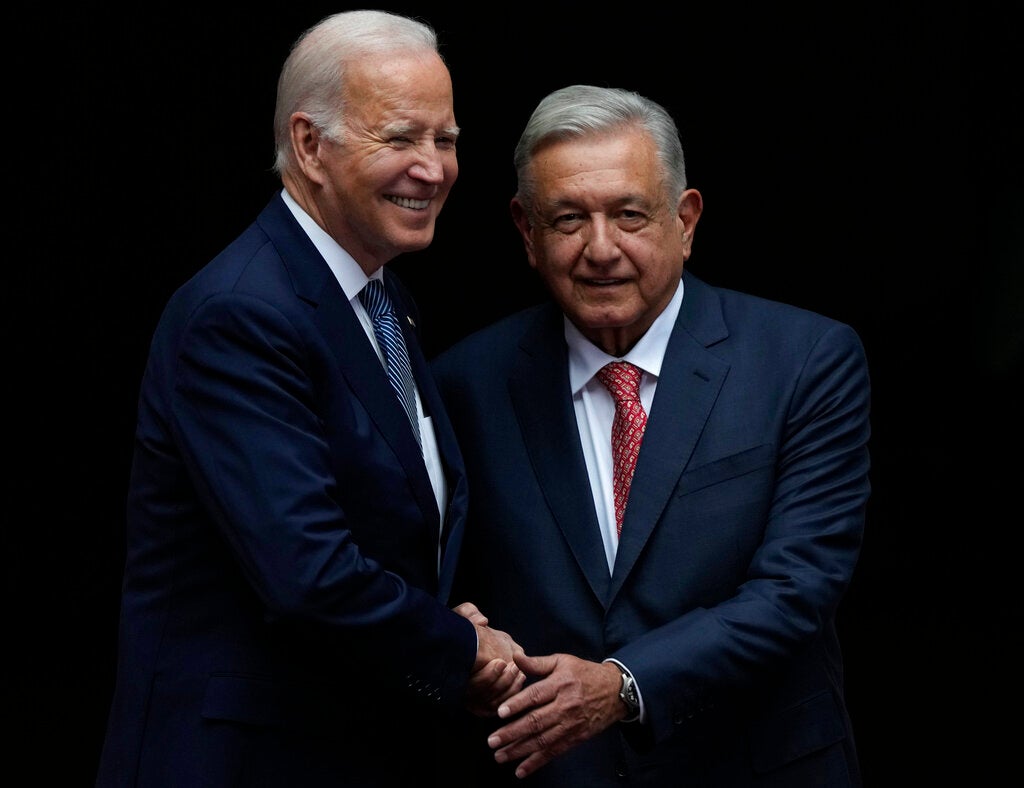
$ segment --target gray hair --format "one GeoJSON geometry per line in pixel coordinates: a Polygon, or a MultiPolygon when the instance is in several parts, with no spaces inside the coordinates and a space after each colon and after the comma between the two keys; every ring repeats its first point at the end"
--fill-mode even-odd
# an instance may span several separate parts
{"type": "Polygon", "coordinates": [[[274,121],[274,132],[276,156],[273,168],[279,175],[294,164],[290,135],[290,116],[299,111],[307,113],[315,126],[330,139],[338,142],[343,138],[345,117],[344,87],[346,66],[351,62],[368,55],[397,51],[410,52],[431,51],[440,55],[436,32],[426,23],[399,15],[375,10],[355,10],[330,15],[302,33],[293,45],[279,76],[274,121]]]}
{"type": "Polygon", "coordinates": [[[601,134],[636,125],[650,135],[655,143],[658,159],[662,166],[662,178],[666,194],[671,203],[677,201],[687,186],[684,155],[677,127],[670,114],[659,104],[634,92],[621,89],[582,85],[573,85],[552,92],[542,99],[532,114],[515,148],[514,161],[518,182],[517,197],[528,211],[533,212],[535,208],[535,185],[531,169],[532,158],[545,143],[601,134]]]}

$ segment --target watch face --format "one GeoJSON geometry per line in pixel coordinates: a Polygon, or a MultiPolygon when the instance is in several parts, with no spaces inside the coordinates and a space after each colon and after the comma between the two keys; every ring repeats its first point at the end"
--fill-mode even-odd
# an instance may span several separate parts
{"type": "Polygon", "coordinates": [[[620,693],[620,697],[630,710],[631,714],[639,711],[639,703],[634,680],[623,672],[623,684],[620,693]]]}
{"type": "Polygon", "coordinates": [[[624,723],[632,723],[640,718],[640,700],[637,696],[637,688],[632,676],[624,672],[623,675],[623,689],[618,691],[618,695],[626,705],[626,717],[623,719],[624,723]]]}

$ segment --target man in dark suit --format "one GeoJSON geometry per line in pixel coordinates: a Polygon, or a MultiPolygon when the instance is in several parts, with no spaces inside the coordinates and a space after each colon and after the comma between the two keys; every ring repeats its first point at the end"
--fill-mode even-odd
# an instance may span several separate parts
{"type": "Polygon", "coordinates": [[[448,709],[484,709],[519,686],[511,637],[491,628],[473,605],[447,606],[466,513],[466,475],[455,438],[417,341],[415,306],[385,264],[401,253],[425,248],[458,171],[451,81],[432,30],[419,22],[370,10],[329,16],[297,40],[280,76],[275,122],[276,166],[284,186],[246,230],[170,299],[155,332],[141,388],[127,511],[127,542],[116,683],[97,786],[410,786],[433,781],[436,732],[448,709]],[[360,292],[381,280],[400,327],[378,337],[360,292]],[[414,380],[403,380],[406,412],[385,372],[400,355],[404,339],[414,380]],[[470,686],[488,688],[494,695],[470,695],[470,686]]]}
{"type": "Polygon", "coordinates": [[[578,85],[553,92],[537,106],[515,150],[518,190],[511,207],[529,259],[554,298],[477,332],[440,355],[433,366],[466,460],[471,497],[467,531],[456,587],[521,644],[526,654],[515,659],[530,677],[526,687],[499,708],[500,722],[480,722],[481,786],[516,782],[513,774],[536,786],[777,786],[787,788],[857,786],[861,781],[834,618],[859,557],[868,495],[869,379],[862,343],[849,326],[809,311],[708,285],[684,269],[702,210],[702,195],[687,186],[682,148],[674,122],[662,107],[632,92],[578,85]],[[633,469],[619,464],[611,441],[619,419],[612,393],[632,374],[641,381],[624,434],[637,453],[633,469]],[[611,387],[602,382],[605,365],[623,363],[611,387]]]}

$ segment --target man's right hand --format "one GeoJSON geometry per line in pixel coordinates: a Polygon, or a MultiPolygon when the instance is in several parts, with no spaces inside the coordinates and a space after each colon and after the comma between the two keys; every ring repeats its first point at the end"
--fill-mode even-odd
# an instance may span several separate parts
{"type": "Polygon", "coordinates": [[[467,684],[467,708],[476,716],[494,716],[501,703],[521,690],[527,678],[514,661],[515,654],[524,654],[523,648],[506,633],[488,626],[488,620],[473,603],[464,603],[453,609],[473,623],[476,628],[478,645],[472,673],[467,684]]]}

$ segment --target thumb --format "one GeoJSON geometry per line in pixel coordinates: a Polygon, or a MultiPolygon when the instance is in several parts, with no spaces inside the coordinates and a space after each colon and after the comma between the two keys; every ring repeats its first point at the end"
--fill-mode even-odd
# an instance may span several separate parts
{"type": "Polygon", "coordinates": [[[516,653],[514,656],[515,664],[525,673],[534,676],[546,675],[553,671],[557,663],[557,655],[529,656],[524,653],[516,653]]]}
{"type": "Polygon", "coordinates": [[[455,612],[479,626],[486,626],[488,623],[487,617],[483,615],[474,603],[470,602],[465,602],[453,608],[455,612]]]}

